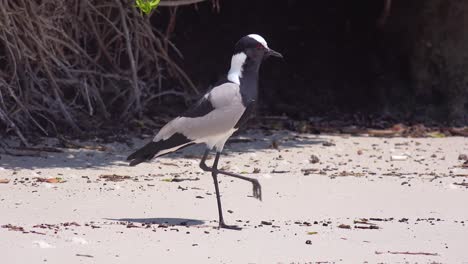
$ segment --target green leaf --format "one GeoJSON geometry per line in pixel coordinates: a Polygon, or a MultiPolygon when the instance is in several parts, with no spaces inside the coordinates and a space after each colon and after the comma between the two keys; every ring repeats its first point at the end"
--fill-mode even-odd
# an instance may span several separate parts
{"type": "Polygon", "coordinates": [[[427,134],[429,137],[436,138],[444,138],[447,136],[443,133],[439,132],[431,132],[427,134]]]}
{"type": "Polygon", "coordinates": [[[136,5],[141,11],[147,15],[150,14],[153,9],[156,9],[160,2],[160,0],[136,0],[136,5]]]}

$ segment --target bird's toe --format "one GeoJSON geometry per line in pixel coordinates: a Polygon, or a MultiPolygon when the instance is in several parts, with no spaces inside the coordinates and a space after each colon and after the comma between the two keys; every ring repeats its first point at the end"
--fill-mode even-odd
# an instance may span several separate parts
{"type": "Polygon", "coordinates": [[[253,197],[260,200],[261,202],[262,198],[262,192],[260,183],[257,181],[253,181],[253,197]]]}
{"type": "Polygon", "coordinates": [[[222,221],[219,225],[219,228],[234,230],[242,230],[242,228],[236,225],[228,225],[223,222],[222,221]]]}

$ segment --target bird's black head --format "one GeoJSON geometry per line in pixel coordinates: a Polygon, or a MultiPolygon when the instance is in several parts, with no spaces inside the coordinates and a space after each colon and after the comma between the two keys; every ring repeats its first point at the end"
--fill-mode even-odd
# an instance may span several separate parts
{"type": "Polygon", "coordinates": [[[261,60],[267,57],[272,56],[278,57],[282,58],[283,56],[279,53],[269,48],[264,38],[259,35],[255,34],[252,34],[245,36],[238,41],[235,46],[234,54],[245,53],[249,59],[250,58],[254,60],[261,60]]]}

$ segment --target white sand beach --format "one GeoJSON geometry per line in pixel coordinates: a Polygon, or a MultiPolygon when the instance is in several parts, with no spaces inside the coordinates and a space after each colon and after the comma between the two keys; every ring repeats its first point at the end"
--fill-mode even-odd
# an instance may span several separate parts
{"type": "MultiPolygon", "coordinates": [[[[298,134],[282,131],[266,135],[261,131],[249,131],[229,142],[219,164],[223,169],[258,178],[262,185],[263,201],[254,200],[250,183],[219,175],[226,223],[242,226],[242,231],[218,229],[216,202],[212,178],[197,166],[204,147],[196,146],[132,168],[127,165],[126,155],[147,141],[139,139],[132,139],[133,147],[123,143],[104,144],[102,149],[59,149],[64,152],[42,152],[36,157],[0,154],[0,211],[0,263],[238,263],[468,263],[468,170],[458,158],[460,154],[468,154],[468,139],[460,137],[436,138],[385,138],[298,134]]],[[[43,142],[55,148],[57,141],[50,139],[43,142]]]]}

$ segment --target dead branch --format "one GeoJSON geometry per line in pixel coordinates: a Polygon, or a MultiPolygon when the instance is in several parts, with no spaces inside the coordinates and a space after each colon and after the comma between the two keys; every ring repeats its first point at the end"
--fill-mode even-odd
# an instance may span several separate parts
{"type": "Polygon", "coordinates": [[[191,99],[198,91],[190,79],[168,54],[180,54],[168,37],[152,26],[148,17],[143,17],[129,0],[88,0],[84,1],[22,0],[0,0],[0,126],[1,132],[14,132],[26,146],[27,136],[37,130],[46,135],[71,129],[78,132],[95,127],[105,119],[118,118],[129,120],[136,114],[140,115],[147,105],[164,96],[181,96],[191,99]],[[166,81],[172,81],[171,89],[165,88],[166,81]]]}
{"type": "Polygon", "coordinates": [[[130,61],[130,65],[132,74],[132,81],[134,96],[134,100],[136,104],[136,107],[137,111],[141,113],[140,92],[140,90],[138,86],[138,78],[136,68],[136,63],[132,47],[130,35],[127,23],[127,19],[124,8],[121,2],[121,0],[116,0],[114,1],[118,4],[121,18],[121,21],[125,37],[127,52],[130,61]]]}

